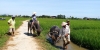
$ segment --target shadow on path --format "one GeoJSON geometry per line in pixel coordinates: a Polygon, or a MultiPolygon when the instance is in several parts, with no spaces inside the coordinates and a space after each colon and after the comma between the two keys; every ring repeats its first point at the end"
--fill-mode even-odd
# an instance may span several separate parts
{"type": "Polygon", "coordinates": [[[35,34],[29,33],[28,32],[24,33],[25,35],[30,36],[37,37],[37,35],[35,34]]]}

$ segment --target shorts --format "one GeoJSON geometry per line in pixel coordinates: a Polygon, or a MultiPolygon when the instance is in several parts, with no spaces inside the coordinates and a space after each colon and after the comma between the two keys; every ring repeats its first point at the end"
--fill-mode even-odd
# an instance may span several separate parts
{"type": "Polygon", "coordinates": [[[9,28],[9,32],[12,33],[10,32],[15,32],[15,28],[9,28]]]}

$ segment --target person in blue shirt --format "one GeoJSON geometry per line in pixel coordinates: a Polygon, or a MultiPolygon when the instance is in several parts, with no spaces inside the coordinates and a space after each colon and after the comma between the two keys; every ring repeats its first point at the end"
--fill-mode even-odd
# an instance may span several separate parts
{"type": "Polygon", "coordinates": [[[33,22],[37,20],[36,16],[36,12],[34,12],[32,16],[32,18],[33,22]]]}
{"type": "MultiPolygon", "coordinates": [[[[33,15],[31,16],[32,18],[32,26],[36,20],[37,22],[36,13],[37,12],[33,12],[33,15]]],[[[31,28],[32,30],[32,27],[31,28]]]]}

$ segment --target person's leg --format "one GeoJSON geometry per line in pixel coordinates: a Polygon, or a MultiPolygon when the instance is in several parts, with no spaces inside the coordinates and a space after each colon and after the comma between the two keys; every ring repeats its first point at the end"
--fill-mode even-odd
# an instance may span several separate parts
{"type": "Polygon", "coordinates": [[[8,35],[12,35],[12,28],[9,28],[8,35]]]}
{"type": "Polygon", "coordinates": [[[68,40],[67,44],[70,44],[70,35],[68,35],[68,40]]]}
{"type": "Polygon", "coordinates": [[[67,45],[68,39],[67,37],[63,37],[63,47],[67,49],[67,45]]]}
{"type": "Polygon", "coordinates": [[[13,28],[10,28],[11,35],[13,36],[13,28]]]}
{"type": "Polygon", "coordinates": [[[14,35],[15,31],[15,28],[12,28],[12,34],[14,37],[15,33],[14,35]]]}
{"type": "Polygon", "coordinates": [[[63,36],[63,48],[65,48],[65,41],[63,36]]]}
{"type": "Polygon", "coordinates": [[[34,23],[34,18],[32,18],[31,23],[31,31],[34,23]]]}
{"type": "Polygon", "coordinates": [[[34,22],[34,21],[32,21],[31,24],[31,31],[33,26],[34,22]]]}

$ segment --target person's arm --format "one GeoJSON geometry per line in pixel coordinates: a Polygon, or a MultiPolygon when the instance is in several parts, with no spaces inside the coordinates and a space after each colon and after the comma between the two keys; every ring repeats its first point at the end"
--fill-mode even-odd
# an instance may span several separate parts
{"type": "Polygon", "coordinates": [[[65,36],[68,36],[69,34],[70,33],[66,33],[65,36]]]}
{"type": "Polygon", "coordinates": [[[70,27],[68,32],[69,34],[70,36],[70,27]]]}
{"type": "Polygon", "coordinates": [[[71,35],[70,34],[70,29],[68,25],[67,26],[66,28],[69,28],[67,29],[68,31],[67,30],[65,36],[71,35]]]}
{"type": "Polygon", "coordinates": [[[11,27],[11,22],[10,24],[11,20],[10,18],[8,21],[8,23],[11,27]]]}
{"type": "Polygon", "coordinates": [[[70,27],[68,25],[68,33],[70,36],[70,27]]]}

